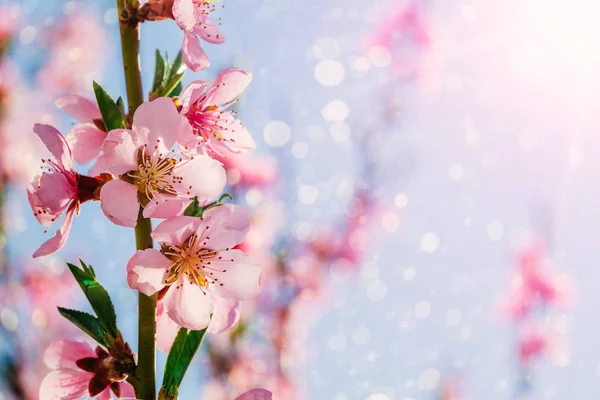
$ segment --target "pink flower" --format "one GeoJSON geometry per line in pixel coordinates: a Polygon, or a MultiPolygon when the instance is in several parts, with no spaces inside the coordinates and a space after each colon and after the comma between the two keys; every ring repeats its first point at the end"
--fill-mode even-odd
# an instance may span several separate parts
{"type": "Polygon", "coordinates": [[[140,205],[144,208],[143,217],[166,218],[180,214],[190,202],[193,196],[198,196],[199,201],[204,202],[218,195],[222,190],[227,179],[221,163],[205,155],[198,155],[189,159],[177,159],[172,149],[178,135],[183,135],[191,130],[185,118],[179,115],[175,106],[170,98],[159,98],[153,101],[142,104],[134,114],[132,130],[118,129],[109,132],[103,146],[103,151],[108,171],[121,178],[109,182],[103,186],[100,196],[102,209],[107,217],[116,224],[131,227],[135,227],[140,205]]]}
{"type": "Polygon", "coordinates": [[[167,315],[180,326],[190,329],[199,330],[209,326],[211,313],[218,311],[219,303],[214,301],[214,297],[230,300],[250,300],[260,293],[260,280],[261,268],[242,252],[232,248],[242,241],[249,227],[247,212],[242,207],[227,204],[206,211],[202,219],[194,217],[180,216],[168,219],[155,228],[151,235],[161,246],[161,250],[150,249],[136,252],[130,260],[127,266],[129,286],[147,295],[152,295],[166,286],[171,286],[164,298],[164,305],[167,315]]]}
{"type": "MultiPolygon", "coordinates": [[[[214,334],[219,334],[227,331],[234,327],[238,322],[240,318],[240,301],[233,299],[227,299],[209,294],[211,300],[214,304],[214,308],[207,332],[214,334]]],[[[159,301],[157,307],[157,335],[156,340],[157,348],[164,353],[168,353],[178,332],[181,327],[165,313],[164,301],[159,301]]]]}
{"type": "Polygon", "coordinates": [[[240,396],[235,399],[236,400],[272,400],[272,393],[267,390],[263,389],[253,389],[244,393],[240,396]]]}
{"type": "Polygon", "coordinates": [[[40,389],[40,400],[73,400],[83,397],[97,397],[101,400],[111,400],[111,391],[118,398],[136,399],[136,397],[132,386],[124,380],[128,377],[118,371],[118,362],[99,346],[95,350],[86,343],[68,340],[57,340],[44,352],[44,363],[53,370],[43,380],[40,389]]]}
{"type": "Polygon", "coordinates": [[[37,176],[28,191],[29,202],[36,218],[44,226],[49,226],[65,212],[65,217],[61,226],[53,237],[41,245],[39,249],[34,253],[33,258],[51,254],[62,248],[66,242],[75,214],[79,213],[80,203],[94,199],[96,191],[102,182],[97,179],[79,175],[75,170],[72,160],[71,152],[66,141],[58,131],[50,125],[36,124],[33,130],[40,138],[52,155],[51,159],[43,160],[48,170],[37,176]]]}
{"type": "Polygon", "coordinates": [[[81,123],[76,125],[66,134],[65,138],[71,149],[75,161],[80,164],[86,164],[96,159],[100,152],[105,139],[107,135],[98,106],[92,101],[77,95],[67,95],[56,100],[55,105],[81,123]]]}
{"type": "Polygon", "coordinates": [[[179,143],[193,153],[204,153],[208,151],[214,152],[222,156],[230,152],[238,153],[247,151],[255,148],[255,144],[249,133],[235,117],[235,112],[226,110],[237,101],[236,97],[242,93],[249,84],[252,78],[251,74],[240,69],[234,68],[229,68],[221,71],[212,85],[207,81],[194,81],[184,90],[180,98],[182,107],[181,114],[185,116],[193,129],[183,131],[178,139],[179,143]]]}
{"type": "Polygon", "coordinates": [[[193,72],[198,72],[210,66],[208,57],[201,46],[198,37],[207,42],[215,44],[220,44],[224,43],[224,38],[220,33],[215,22],[210,18],[210,14],[216,9],[216,6],[205,0],[175,0],[173,4],[172,13],[175,20],[180,27],[184,32],[184,36],[182,52],[184,62],[193,72]]]}

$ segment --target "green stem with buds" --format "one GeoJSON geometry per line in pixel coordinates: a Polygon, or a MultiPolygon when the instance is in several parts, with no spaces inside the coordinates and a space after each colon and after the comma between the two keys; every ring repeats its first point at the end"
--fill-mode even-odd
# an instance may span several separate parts
{"type": "MultiPolygon", "coordinates": [[[[156,400],[155,363],[156,311],[157,295],[149,296],[139,293],[138,346],[138,364],[134,378],[130,381],[135,383],[136,398],[143,400],[156,400]]],[[[140,69],[139,52],[139,25],[137,20],[131,17],[139,6],[139,0],[117,0],[123,62],[129,110],[129,120],[131,121],[135,111],[143,102],[143,92],[140,69]]],[[[135,229],[136,245],[137,250],[143,250],[154,247],[150,234],[152,230],[151,220],[143,217],[141,207],[135,229]]]]}

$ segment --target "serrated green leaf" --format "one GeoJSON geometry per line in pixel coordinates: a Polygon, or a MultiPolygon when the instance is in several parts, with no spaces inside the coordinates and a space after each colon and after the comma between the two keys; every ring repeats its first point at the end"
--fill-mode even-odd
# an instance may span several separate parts
{"type": "Polygon", "coordinates": [[[156,92],[161,87],[164,80],[165,80],[165,76],[167,71],[167,66],[165,60],[162,56],[159,50],[157,48],[156,53],[155,71],[153,84],[152,88],[152,92],[156,92]]]}
{"type": "Polygon", "coordinates": [[[120,108],[110,95],[97,83],[94,80],[93,85],[94,91],[99,109],[101,113],[103,121],[108,132],[109,131],[115,129],[125,129],[125,117],[120,108]]]}
{"type": "Polygon", "coordinates": [[[101,345],[107,347],[107,342],[105,336],[104,330],[98,319],[90,314],[80,311],[58,307],[58,310],[61,315],[78,327],[101,345]]]}
{"type": "Polygon", "coordinates": [[[115,309],[108,293],[100,283],[96,279],[92,269],[82,262],[84,269],[81,269],[73,264],[67,263],[68,267],[78,283],[92,307],[102,325],[113,338],[117,336],[118,332],[115,309]]]}
{"type": "Polygon", "coordinates": [[[173,60],[173,65],[169,68],[169,72],[167,76],[167,80],[175,76],[180,74],[183,75],[186,69],[186,65],[183,63],[182,54],[181,50],[180,50],[177,55],[174,61],[173,60]]]}
{"type": "Polygon", "coordinates": [[[176,74],[167,79],[167,80],[160,89],[158,93],[159,97],[169,96],[176,87],[181,81],[184,75],[184,71],[183,73],[176,74]]]}
{"type": "Polygon", "coordinates": [[[166,398],[175,398],[178,394],[178,390],[189,367],[199,347],[206,332],[206,329],[199,331],[189,331],[181,327],[177,335],[169,353],[165,367],[165,372],[162,385],[166,398]]]}

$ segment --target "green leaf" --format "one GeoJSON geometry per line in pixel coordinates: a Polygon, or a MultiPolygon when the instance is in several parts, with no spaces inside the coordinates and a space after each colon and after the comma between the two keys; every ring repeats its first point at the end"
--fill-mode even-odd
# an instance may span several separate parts
{"type": "Polygon", "coordinates": [[[122,98],[122,97],[119,96],[116,103],[119,108],[120,109],[123,116],[127,115],[126,114],[124,102],[122,98]]]}
{"type": "Polygon", "coordinates": [[[171,92],[171,93],[168,94],[169,97],[179,97],[183,89],[182,83],[180,81],[171,92]]]}
{"type": "Polygon", "coordinates": [[[93,84],[94,91],[99,109],[101,113],[103,121],[108,132],[109,131],[115,129],[125,129],[125,117],[119,106],[113,99],[99,84],[94,81],[93,84]]]}
{"type": "Polygon", "coordinates": [[[176,75],[180,75],[179,74],[183,75],[186,70],[186,66],[183,62],[182,58],[182,54],[181,50],[180,50],[177,55],[174,61],[173,60],[173,65],[170,67],[169,72],[167,78],[170,79],[176,75]]]}
{"type": "Polygon", "coordinates": [[[166,398],[176,398],[178,394],[178,390],[189,367],[199,347],[206,332],[206,329],[199,331],[189,331],[185,328],[181,328],[176,337],[169,353],[165,367],[165,371],[162,385],[166,398]]]}
{"type": "Polygon", "coordinates": [[[222,203],[224,199],[230,199],[228,200],[232,201],[234,200],[232,195],[228,193],[225,193],[221,195],[218,201],[218,203],[222,203]]]}
{"type": "Polygon", "coordinates": [[[59,313],[65,318],[74,324],[91,337],[102,346],[107,347],[107,343],[103,328],[99,320],[95,317],[87,313],[75,310],[58,307],[59,313]]]}
{"type": "Polygon", "coordinates": [[[184,214],[186,216],[199,216],[196,214],[201,213],[202,209],[200,208],[197,196],[195,196],[192,203],[185,209],[184,214]]]}
{"type": "Polygon", "coordinates": [[[167,66],[165,60],[162,56],[159,50],[157,48],[156,53],[155,71],[153,84],[152,88],[152,92],[156,92],[161,87],[163,82],[165,78],[165,74],[167,71],[167,66]]]}
{"type": "Polygon", "coordinates": [[[176,74],[167,79],[167,80],[162,87],[158,92],[159,97],[169,96],[173,91],[181,82],[182,79],[184,75],[184,71],[183,73],[176,74]]]}
{"type": "Polygon", "coordinates": [[[118,333],[117,323],[115,309],[108,293],[100,283],[96,279],[92,268],[87,266],[82,262],[83,270],[73,264],[67,263],[70,270],[90,303],[100,322],[105,328],[112,338],[116,337],[118,333]]]}

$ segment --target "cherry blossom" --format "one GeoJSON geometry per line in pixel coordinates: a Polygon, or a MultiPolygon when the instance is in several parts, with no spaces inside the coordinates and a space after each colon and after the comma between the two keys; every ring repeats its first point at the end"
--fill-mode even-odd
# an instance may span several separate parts
{"type": "Polygon", "coordinates": [[[217,297],[229,300],[250,300],[260,293],[260,282],[261,267],[239,250],[233,248],[244,239],[249,227],[249,221],[246,211],[241,207],[228,204],[207,210],[202,219],[194,217],[180,216],[167,219],[154,229],[152,236],[161,246],[161,250],[150,249],[137,251],[127,264],[128,282],[131,287],[147,295],[151,295],[167,286],[171,286],[164,298],[164,305],[167,315],[180,326],[197,331],[208,326],[212,312],[217,318],[219,305],[213,298],[217,297]]]}
{"type": "Polygon", "coordinates": [[[76,171],[73,165],[71,152],[67,143],[60,133],[51,125],[36,124],[33,129],[53,156],[51,158],[43,160],[46,170],[36,177],[28,191],[29,202],[36,218],[44,226],[50,226],[65,212],[65,217],[60,228],[54,236],[40,246],[33,256],[38,257],[51,254],[62,248],[66,242],[74,216],[79,213],[81,203],[96,198],[98,188],[103,182],[98,179],[80,175],[76,171]]]}
{"type": "Polygon", "coordinates": [[[124,380],[128,377],[119,370],[119,363],[98,345],[95,350],[87,343],[69,340],[57,340],[44,352],[44,363],[53,370],[43,380],[40,389],[40,400],[72,400],[84,397],[97,397],[101,400],[108,400],[112,398],[111,391],[117,398],[136,399],[135,394],[132,386],[124,380]]]}
{"type": "Polygon", "coordinates": [[[180,113],[187,118],[192,129],[182,131],[178,139],[179,143],[193,153],[199,153],[214,152],[222,156],[230,152],[242,153],[255,148],[255,143],[247,130],[235,116],[235,112],[227,109],[237,102],[236,98],[246,89],[252,78],[252,74],[237,68],[228,68],[221,71],[213,84],[207,81],[194,81],[183,91],[180,99],[182,108],[180,113]]]}
{"type": "Polygon", "coordinates": [[[180,27],[184,32],[184,36],[182,52],[184,62],[193,72],[198,72],[210,66],[210,62],[206,54],[200,44],[199,38],[209,43],[218,44],[224,43],[224,39],[218,29],[217,24],[209,15],[216,10],[216,6],[205,0],[175,0],[173,4],[172,13],[175,20],[180,27]]]}
{"type": "Polygon", "coordinates": [[[143,217],[166,218],[180,214],[191,201],[192,197],[197,196],[200,202],[205,202],[219,194],[225,185],[226,177],[222,164],[206,155],[199,155],[189,158],[177,158],[177,154],[172,150],[178,135],[183,135],[191,129],[185,118],[179,115],[175,106],[170,98],[160,98],[143,104],[135,112],[131,130],[117,129],[109,132],[103,146],[104,157],[108,171],[119,177],[103,186],[100,196],[102,209],[107,217],[117,225],[132,227],[136,225],[140,205],[144,208],[143,217]]]}

